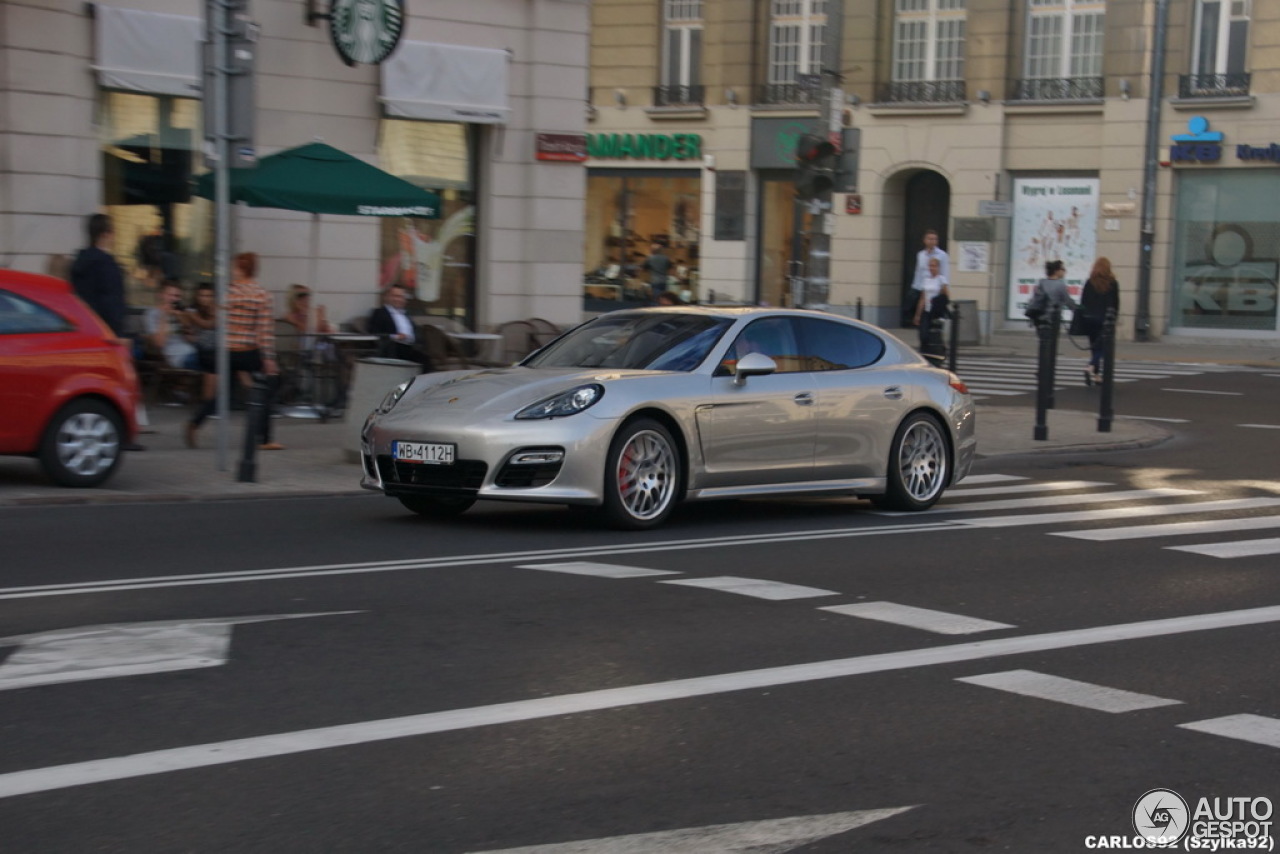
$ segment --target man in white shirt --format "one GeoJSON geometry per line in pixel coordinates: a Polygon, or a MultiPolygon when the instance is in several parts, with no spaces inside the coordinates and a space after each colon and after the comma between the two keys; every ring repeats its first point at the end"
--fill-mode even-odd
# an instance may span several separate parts
{"type": "Polygon", "coordinates": [[[383,356],[417,362],[423,366],[424,371],[432,370],[431,361],[426,352],[416,346],[416,329],[412,321],[405,312],[408,296],[404,288],[398,285],[391,285],[384,294],[383,305],[371,313],[368,326],[369,333],[384,336],[381,351],[383,356]]]}
{"type": "Polygon", "coordinates": [[[941,277],[950,282],[950,268],[948,252],[938,247],[938,233],[932,229],[927,229],[923,235],[923,248],[917,254],[916,264],[912,284],[912,290],[917,300],[924,278],[929,275],[929,261],[936,258],[939,262],[941,277]]]}

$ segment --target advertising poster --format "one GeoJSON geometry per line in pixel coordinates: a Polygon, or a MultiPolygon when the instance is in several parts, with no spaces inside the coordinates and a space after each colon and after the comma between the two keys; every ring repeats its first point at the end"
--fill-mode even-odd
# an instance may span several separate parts
{"type": "Polygon", "coordinates": [[[1007,302],[1007,319],[1023,319],[1024,311],[1036,284],[1045,274],[1045,262],[1060,259],[1066,266],[1066,281],[1072,297],[1078,300],[1082,286],[1095,259],[1099,182],[1097,178],[1016,178],[1013,187],[1014,214],[1012,220],[1010,274],[1007,302]]]}

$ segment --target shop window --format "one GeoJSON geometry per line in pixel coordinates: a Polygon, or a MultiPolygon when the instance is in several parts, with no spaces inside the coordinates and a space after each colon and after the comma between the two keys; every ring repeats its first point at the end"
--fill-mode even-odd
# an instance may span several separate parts
{"type": "Polygon", "coordinates": [[[113,252],[126,271],[126,286],[130,305],[152,306],[160,279],[170,277],[188,282],[211,275],[212,221],[210,205],[194,203],[190,190],[193,170],[201,165],[198,151],[201,141],[199,100],[113,91],[103,91],[100,105],[103,205],[112,218],[116,236],[113,252]]]}
{"type": "Polygon", "coordinates": [[[701,176],[693,170],[672,170],[662,173],[646,170],[603,170],[590,170],[588,177],[585,230],[586,248],[584,279],[585,306],[590,310],[609,310],[627,305],[646,304],[652,299],[651,273],[644,264],[657,245],[670,260],[667,286],[687,301],[701,300],[698,283],[700,250],[701,176]]]}
{"type": "Polygon", "coordinates": [[[1171,325],[1187,329],[1250,330],[1273,332],[1277,329],[1277,280],[1280,273],[1280,213],[1273,202],[1280,192],[1280,175],[1252,171],[1214,172],[1179,175],[1174,248],[1171,325]]]}
{"type": "Polygon", "coordinates": [[[440,219],[390,218],[382,219],[377,287],[380,292],[394,283],[405,287],[411,295],[410,312],[448,315],[469,324],[475,311],[475,242],[474,133],[468,125],[459,123],[384,119],[380,127],[379,162],[382,169],[441,196],[442,208],[440,219]]]}

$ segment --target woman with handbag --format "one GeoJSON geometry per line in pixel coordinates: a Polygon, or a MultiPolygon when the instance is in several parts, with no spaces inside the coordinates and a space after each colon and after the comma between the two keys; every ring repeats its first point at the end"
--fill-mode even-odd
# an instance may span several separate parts
{"type": "Polygon", "coordinates": [[[1112,272],[1111,264],[1108,258],[1099,256],[1093,264],[1089,277],[1083,287],[1079,309],[1073,318],[1071,334],[1086,334],[1090,344],[1090,358],[1089,367],[1084,373],[1085,385],[1091,385],[1102,381],[1100,370],[1104,352],[1102,333],[1107,310],[1112,308],[1118,315],[1119,305],[1118,284],[1112,272]]]}
{"type": "Polygon", "coordinates": [[[921,279],[919,294],[913,320],[914,325],[919,327],[920,349],[922,353],[930,352],[930,337],[934,320],[945,315],[949,301],[949,283],[941,271],[941,261],[935,257],[928,260],[928,274],[921,279]]]}

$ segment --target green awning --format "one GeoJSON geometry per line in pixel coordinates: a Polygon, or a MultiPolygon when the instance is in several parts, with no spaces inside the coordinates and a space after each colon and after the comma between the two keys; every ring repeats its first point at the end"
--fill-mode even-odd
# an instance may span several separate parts
{"type": "MultiPolygon", "coordinates": [[[[421,188],[324,143],[312,143],[263,157],[256,167],[230,170],[230,200],[254,206],[301,211],[317,214],[441,218],[441,204],[438,194],[421,188]]],[[[194,194],[210,199],[214,197],[214,172],[208,172],[197,179],[194,194]]]]}

